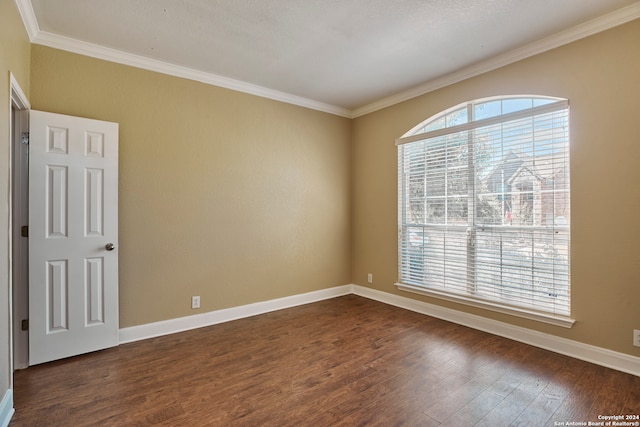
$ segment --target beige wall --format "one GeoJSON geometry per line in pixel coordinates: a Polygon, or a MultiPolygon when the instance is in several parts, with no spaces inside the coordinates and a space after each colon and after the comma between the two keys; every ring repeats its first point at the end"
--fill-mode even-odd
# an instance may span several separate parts
{"type": "Polygon", "coordinates": [[[36,109],[120,123],[119,247],[120,255],[120,327],[127,327],[292,295],[351,283],[350,219],[350,146],[351,124],[348,119],[212,86],[34,45],[31,66],[31,105],[36,109]],[[197,311],[190,308],[190,296],[200,294],[202,308],[197,311]]]}
{"type": "MultiPolygon", "coordinates": [[[[640,105],[640,56],[638,49],[640,20],[351,121],[290,105],[39,46],[30,47],[13,0],[0,1],[0,99],[8,100],[8,73],[11,69],[37,109],[120,122],[120,286],[121,328],[197,313],[189,308],[190,295],[201,295],[203,312],[351,283],[367,286],[366,273],[374,273],[374,288],[434,303],[640,357],[640,349],[631,346],[631,329],[640,327],[640,262],[638,213],[640,209],[640,129],[636,124],[640,105]],[[460,102],[492,95],[525,93],[567,97],[571,103],[573,316],[578,322],[570,330],[399,292],[393,285],[397,277],[397,188],[395,139],[422,120],[460,102]]],[[[0,259],[8,260],[8,104],[0,101],[0,259]]],[[[0,399],[10,385],[9,350],[9,270],[7,262],[0,263],[0,338],[0,369],[0,399]]]]}
{"type": "Polygon", "coordinates": [[[30,47],[29,40],[14,2],[10,0],[0,0],[0,402],[11,385],[10,350],[11,346],[10,337],[11,320],[9,316],[10,301],[9,244],[9,198],[10,134],[9,122],[10,114],[9,106],[10,92],[9,74],[11,71],[27,96],[29,92],[29,63],[30,47]]]}
{"type": "Polygon", "coordinates": [[[640,348],[632,347],[632,329],[640,329],[640,221],[640,129],[638,122],[640,107],[640,19],[625,25],[371,114],[355,119],[353,131],[353,282],[367,287],[367,272],[374,275],[373,288],[480,315],[624,353],[640,356],[640,348]],[[572,330],[556,327],[398,291],[393,284],[397,279],[397,153],[394,141],[419,122],[447,108],[468,100],[506,94],[538,94],[568,98],[570,102],[572,217],[572,315],[577,321],[572,330]]]}

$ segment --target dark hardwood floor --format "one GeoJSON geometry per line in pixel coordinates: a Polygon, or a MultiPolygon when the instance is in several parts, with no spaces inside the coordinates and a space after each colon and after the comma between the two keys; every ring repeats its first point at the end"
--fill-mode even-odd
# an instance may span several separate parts
{"type": "Polygon", "coordinates": [[[640,415],[640,377],[630,375],[356,296],[351,295],[196,330],[127,344],[111,349],[29,368],[15,373],[14,396],[15,414],[9,426],[370,426],[555,426],[570,422],[597,422],[599,415],[640,415]]]}

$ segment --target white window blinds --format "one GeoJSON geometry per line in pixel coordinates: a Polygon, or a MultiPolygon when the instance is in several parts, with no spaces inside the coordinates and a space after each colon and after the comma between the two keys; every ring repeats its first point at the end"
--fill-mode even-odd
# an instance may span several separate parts
{"type": "Polygon", "coordinates": [[[470,102],[431,118],[398,141],[399,199],[399,283],[507,306],[520,307],[559,316],[568,316],[570,309],[570,206],[568,101],[537,97],[511,97],[470,102]]]}

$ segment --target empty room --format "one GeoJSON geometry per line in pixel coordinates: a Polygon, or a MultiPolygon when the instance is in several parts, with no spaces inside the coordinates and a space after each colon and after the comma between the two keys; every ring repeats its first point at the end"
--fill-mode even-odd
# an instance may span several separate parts
{"type": "Polygon", "coordinates": [[[640,80],[640,2],[627,0],[503,1],[349,1],[114,0],[0,0],[0,309],[0,426],[360,426],[501,426],[640,425],[640,80]]]}

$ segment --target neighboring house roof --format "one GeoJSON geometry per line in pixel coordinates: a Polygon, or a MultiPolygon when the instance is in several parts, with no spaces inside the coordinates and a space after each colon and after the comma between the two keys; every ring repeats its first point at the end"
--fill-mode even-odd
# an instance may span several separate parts
{"type": "Polygon", "coordinates": [[[499,189],[503,182],[506,183],[510,183],[512,179],[522,168],[525,164],[525,155],[514,150],[510,150],[503,156],[502,160],[498,162],[494,168],[485,179],[485,181],[491,191],[495,191],[499,189]]]}
{"type": "Polygon", "coordinates": [[[487,176],[484,180],[491,191],[497,191],[502,183],[511,185],[526,172],[539,181],[541,181],[546,178],[553,178],[564,169],[564,153],[555,153],[539,156],[535,158],[516,150],[510,150],[504,155],[502,159],[487,176]]]}

